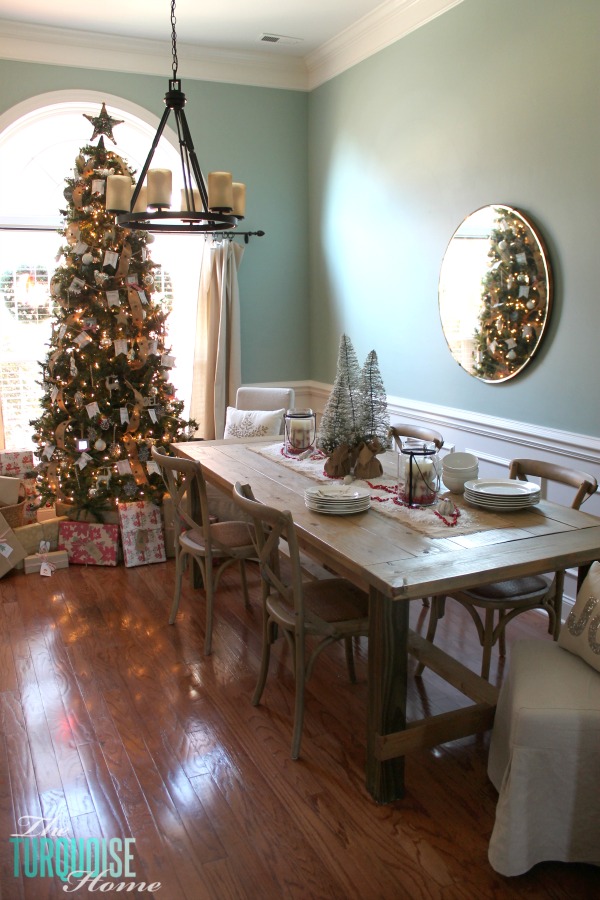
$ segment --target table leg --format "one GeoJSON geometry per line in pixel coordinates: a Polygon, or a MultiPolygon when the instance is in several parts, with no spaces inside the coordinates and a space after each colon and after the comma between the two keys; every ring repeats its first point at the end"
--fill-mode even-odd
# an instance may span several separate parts
{"type": "Polygon", "coordinates": [[[367,789],[378,803],[388,803],[404,795],[404,758],[400,757],[382,761],[377,756],[377,736],[400,731],[406,728],[406,712],[409,606],[408,601],[392,601],[372,588],[370,594],[368,666],[368,718],[366,780],[367,789]]]}

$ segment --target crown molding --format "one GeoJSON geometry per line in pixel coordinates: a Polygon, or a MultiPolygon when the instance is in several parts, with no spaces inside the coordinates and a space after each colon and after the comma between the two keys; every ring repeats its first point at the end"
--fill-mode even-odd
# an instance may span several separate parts
{"type": "MultiPolygon", "coordinates": [[[[172,69],[171,44],[167,42],[40,26],[2,20],[0,36],[0,57],[30,63],[37,63],[170,77],[172,69]]],[[[190,79],[303,91],[307,91],[307,72],[305,62],[299,57],[274,56],[267,53],[236,52],[216,50],[178,42],[178,53],[182,80],[190,79]]]]}
{"type": "Polygon", "coordinates": [[[312,90],[332,78],[397,41],[461,3],[464,0],[387,0],[370,13],[304,58],[308,69],[308,89],[312,90]]]}
{"type": "MultiPolygon", "coordinates": [[[[385,0],[375,10],[304,58],[293,56],[274,55],[268,52],[234,52],[179,43],[179,56],[183,63],[183,78],[308,92],[393,43],[462,2],[462,0],[385,0]]],[[[170,76],[172,63],[170,42],[158,41],[35,25],[0,19],[0,58],[26,62],[124,72],[135,74],[170,76]]]]}

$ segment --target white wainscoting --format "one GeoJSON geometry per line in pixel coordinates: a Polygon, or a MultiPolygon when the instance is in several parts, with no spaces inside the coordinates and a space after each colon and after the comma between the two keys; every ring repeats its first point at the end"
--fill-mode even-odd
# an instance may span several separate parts
{"type": "MultiPolygon", "coordinates": [[[[585,471],[600,480],[600,438],[552,429],[529,423],[490,416],[460,409],[429,404],[391,396],[387,398],[391,421],[402,421],[432,426],[444,435],[445,443],[454,445],[455,450],[473,452],[480,460],[480,477],[506,477],[510,460],[517,457],[541,459],[585,471]]],[[[297,407],[312,407],[320,416],[333,387],[323,383],[306,381],[295,383],[286,383],[282,386],[295,387],[297,407]]],[[[565,609],[573,603],[576,591],[576,573],[568,572],[565,586],[565,609]]],[[[548,499],[568,505],[570,501],[569,490],[557,485],[549,490],[548,499]]],[[[600,517],[600,492],[585,503],[582,509],[600,517]]]]}

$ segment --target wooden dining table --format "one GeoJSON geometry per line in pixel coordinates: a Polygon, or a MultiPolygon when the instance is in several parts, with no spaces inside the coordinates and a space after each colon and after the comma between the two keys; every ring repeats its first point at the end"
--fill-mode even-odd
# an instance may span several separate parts
{"type": "MultiPolygon", "coordinates": [[[[409,628],[409,602],[516,577],[578,567],[581,576],[600,555],[600,518],[543,500],[532,508],[484,515],[485,523],[466,534],[447,526],[442,536],[432,537],[411,525],[410,509],[401,521],[382,514],[375,500],[368,511],[352,515],[323,515],[306,507],[304,491],[315,486],[315,462],[309,469],[300,461],[278,459],[282,446],[273,437],[266,439],[185,442],[171,445],[177,454],[201,462],[206,481],[230,495],[236,481],[250,484],[257,500],[292,513],[302,551],[332,572],[347,578],[369,593],[368,695],[366,769],[366,788],[377,802],[386,803],[404,796],[404,754],[486,730],[492,726],[498,690],[449,654],[430,643],[409,628]],[[470,699],[470,705],[415,721],[406,721],[406,705],[409,657],[413,655],[470,699]]],[[[396,469],[396,453],[388,452],[380,457],[385,472],[392,480],[396,469]]]]}

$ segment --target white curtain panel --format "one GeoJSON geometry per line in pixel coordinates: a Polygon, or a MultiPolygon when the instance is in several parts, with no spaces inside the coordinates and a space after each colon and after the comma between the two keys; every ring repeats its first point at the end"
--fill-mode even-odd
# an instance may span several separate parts
{"type": "Polygon", "coordinates": [[[5,437],[3,417],[2,410],[2,399],[0,395],[0,450],[5,449],[5,437]]]}
{"type": "Polygon", "coordinates": [[[204,247],[197,312],[196,342],[191,403],[191,417],[197,421],[199,426],[197,435],[206,439],[223,438],[227,406],[234,406],[236,392],[241,383],[241,347],[238,272],[245,248],[229,239],[222,241],[207,241],[204,247]]]}

